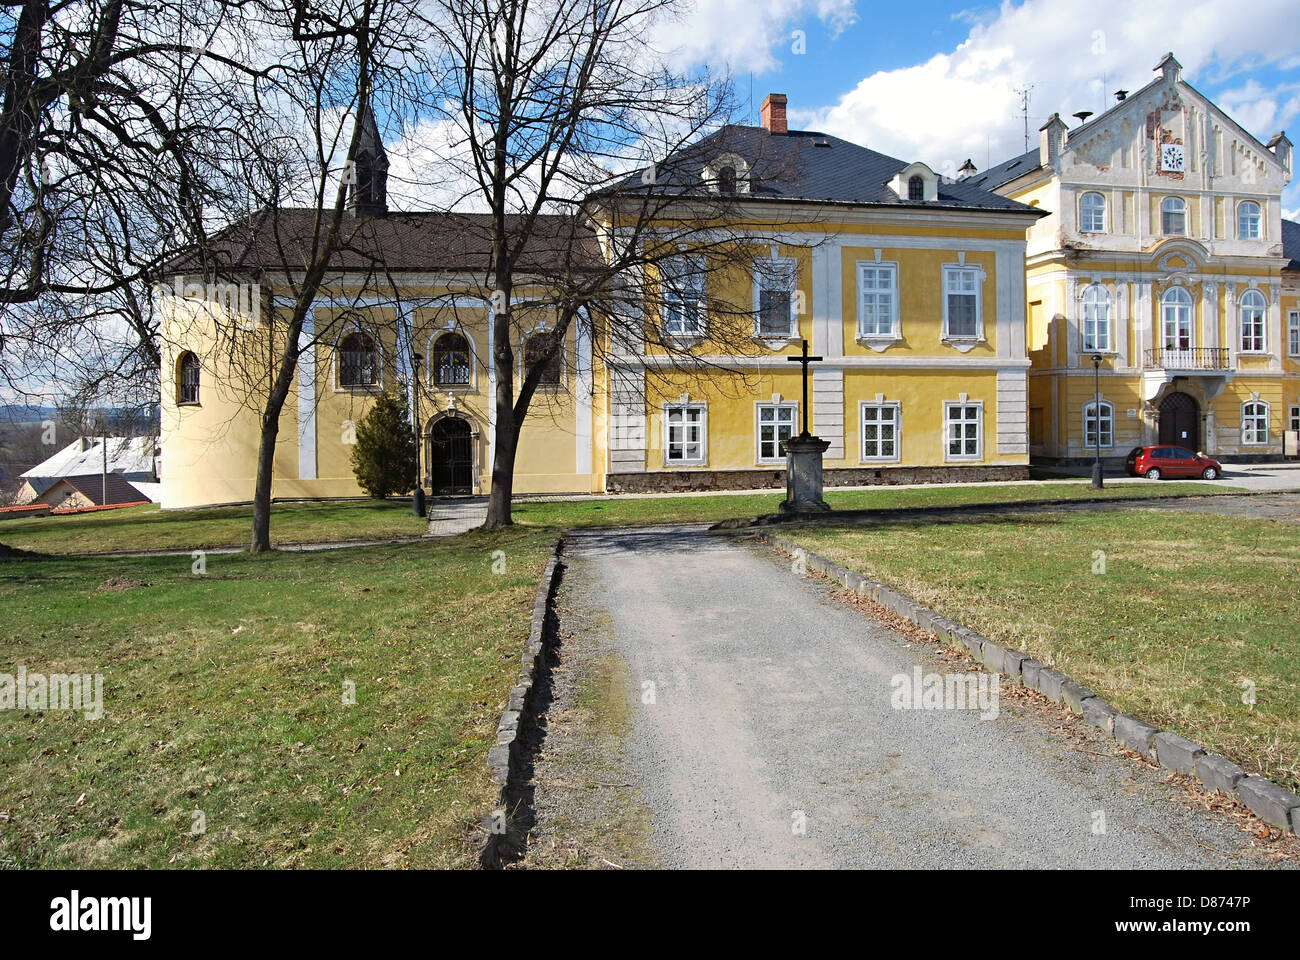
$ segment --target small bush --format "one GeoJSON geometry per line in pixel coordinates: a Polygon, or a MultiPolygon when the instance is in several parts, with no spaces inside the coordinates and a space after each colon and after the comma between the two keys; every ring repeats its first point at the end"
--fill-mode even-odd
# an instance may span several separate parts
{"type": "Polygon", "coordinates": [[[416,447],[404,394],[387,389],[378,396],[374,405],[356,427],[356,441],[351,456],[352,467],[359,485],[371,498],[382,499],[412,490],[416,464],[416,447]]]}

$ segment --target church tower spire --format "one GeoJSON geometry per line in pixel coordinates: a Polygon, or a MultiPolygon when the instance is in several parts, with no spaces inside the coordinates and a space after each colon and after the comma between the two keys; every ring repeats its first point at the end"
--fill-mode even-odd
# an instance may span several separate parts
{"type": "Polygon", "coordinates": [[[381,217],[387,215],[386,186],[389,163],[368,96],[363,96],[357,118],[359,129],[352,166],[352,182],[349,188],[347,211],[358,217],[381,217]]]}

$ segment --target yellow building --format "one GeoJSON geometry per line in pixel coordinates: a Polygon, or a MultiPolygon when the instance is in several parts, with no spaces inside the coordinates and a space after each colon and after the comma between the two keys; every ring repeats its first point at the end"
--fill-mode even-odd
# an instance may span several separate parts
{"type": "Polygon", "coordinates": [[[1171,53],[1158,63],[1154,80],[1131,96],[1120,90],[1113,107],[1070,130],[1056,114],[1041,129],[1038,147],[963,181],[1048,211],[1030,230],[1027,252],[1030,452],[1059,462],[1093,457],[1099,443],[1102,457],[1123,457],[1135,444],[1172,444],[1241,462],[1276,458],[1283,453],[1284,430],[1300,428],[1300,295],[1284,234],[1296,228],[1281,217],[1281,195],[1291,176],[1291,144],[1281,132],[1263,145],[1181,78],[1181,67],[1171,53]]]}
{"type": "MultiPolygon", "coordinates": [[[[945,180],[923,163],[897,160],[837,138],[786,128],[784,95],[765,100],[762,127],[727,126],[664,164],[663,171],[704,192],[732,194],[762,246],[740,272],[712,271],[688,250],[663,262],[648,283],[666,283],[673,293],[652,298],[628,321],[656,331],[641,344],[594,342],[591,329],[575,324],[523,427],[514,486],[517,493],[767,488],[784,483],[780,442],[800,430],[800,367],[790,362],[805,339],[820,358],[812,373],[810,429],[831,444],[824,458],[827,485],[1024,477],[1029,463],[1025,232],[1044,212],[969,183],[945,180]],[[753,324],[744,349],[718,339],[716,306],[723,301],[753,324]],[[701,363],[684,367],[654,345],[667,335],[701,363]]],[[[281,419],[273,497],[358,496],[349,461],[349,433],[378,389],[401,383],[410,392],[413,354],[424,355],[418,395],[425,484],[434,492],[483,492],[490,486],[494,380],[488,306],[478,295],[489,258],[466,237],[483,236],[466,214],[389,214],[383,201],[385,162],[361,175],[351,203],[350,242],[308,318],[292,398],[281,419]]],[[[162,290],[164,356],[162,498],[165,508],[251,499],[266,365],[296,275],[283,254],[308,235],[314,211],[279,211],[275,233],[250,220],[233,261],[257,273],[246,291],[205,287],[181,265],[162,290]]],[[[515,354],[527,356],[531,337],[549,335],[547,312],[538,307],[535,324],[522,326],[515,354]]],[[[382,162],[382,145],[367,111],[364,141],[382,162]]]]}

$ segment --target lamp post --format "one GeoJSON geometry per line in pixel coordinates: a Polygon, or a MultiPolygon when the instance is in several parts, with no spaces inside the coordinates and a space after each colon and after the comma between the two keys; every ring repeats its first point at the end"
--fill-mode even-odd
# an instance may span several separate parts
{"type": "Polygon", "coordinates": [[[415,482],[413,498],[413,514],[417,517],[423,517],[427,515],[424,490],[422,485],[421,472],[421,454],[420,431],[419,398],[420,383],[419,372],[423,357],[419,352],[413,354],[413,425],[416,449],[415,464],[415,482]]]}
{"type": "Polygon", "coordinates": [[[1103,357],[1099,354],[1093,354],[1092,359],[1095,385],[1094,396],[1094,407],[1095,457],[1091,485],[1093,489],[1100,489],[1104,487],[1101,459],[1100,412],[1099,370],[1103,357]]]}

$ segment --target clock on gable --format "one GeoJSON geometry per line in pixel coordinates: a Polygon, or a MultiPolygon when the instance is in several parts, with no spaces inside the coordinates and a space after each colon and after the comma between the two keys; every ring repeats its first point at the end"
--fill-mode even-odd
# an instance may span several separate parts
{"type": "Polygon", "coordinates": [[[1160,169],[1165,172],[1173,172],[1180,173],[1184,172],[1184,148],[1182,144],[1166,143],[1161,146],[1160,155],[1160,169]]]}

